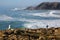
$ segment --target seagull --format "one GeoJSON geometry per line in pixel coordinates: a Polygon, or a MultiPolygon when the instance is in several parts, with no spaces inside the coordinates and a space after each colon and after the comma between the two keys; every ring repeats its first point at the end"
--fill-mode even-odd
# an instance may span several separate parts
{"type": "Polygon", "coordinates": [[[12,29],[11,28],[10,26],[12,25],[9,25],[8,29],[12,29]]]}

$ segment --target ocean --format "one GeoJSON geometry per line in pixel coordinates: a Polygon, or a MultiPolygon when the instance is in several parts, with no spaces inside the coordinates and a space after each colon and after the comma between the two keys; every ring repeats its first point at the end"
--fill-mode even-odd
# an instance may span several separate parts
{"type": "Polygon", "coordinates": [[[46,28],[46,24],[47,25],[50,27],[48,28],[53,27],[60,27],[60,10],[23,10],[9,9],[0,9],[0,30],[4,30],[8,28],[9,25],[11,25],[11,28],[28,28],[33,29],[42,28],[46,28]]]}

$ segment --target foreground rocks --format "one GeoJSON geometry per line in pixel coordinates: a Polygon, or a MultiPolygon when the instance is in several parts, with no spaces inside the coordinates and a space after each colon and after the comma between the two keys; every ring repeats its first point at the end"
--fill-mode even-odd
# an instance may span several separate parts
{"type": "Polygon", "coordinates": [[[12,29],[0,31],[0,40],[60,40],[60,28],[49,28],[45,29],[47,28],[34,29],[28,29],[24,28],[26,29],[18,29],[10,30],[12,29]]]}
{"type": "Polygon", "coordinates": [[[60,2],[45,2],[41,3],[35,7],[29,7],[25,9],[29,10],[60,10],[60,2]]]}

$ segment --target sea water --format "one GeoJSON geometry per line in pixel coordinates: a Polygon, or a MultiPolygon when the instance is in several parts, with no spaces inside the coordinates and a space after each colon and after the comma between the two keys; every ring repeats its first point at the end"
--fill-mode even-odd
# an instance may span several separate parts
{"type": "Polygon", "coordinates": [[[33,29],[42,28],[46,28],[46,24],[47,25],[50,27],[60,27],[60,10],[18,10],[4,9],[0,9],[0,30],[4,30],[8,28],[8,25],[11,25],[11,28],[28,28],[33,29]],[[58,12],[58,13],[57,14],[57,12],[58,12]]]}

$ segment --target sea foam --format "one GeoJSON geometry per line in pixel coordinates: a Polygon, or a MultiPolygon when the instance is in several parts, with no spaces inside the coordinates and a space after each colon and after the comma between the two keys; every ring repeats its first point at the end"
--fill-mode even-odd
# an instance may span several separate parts
{"type": "Polygon", "coordinates": [[[13,20],[13,18],[6,15],[0,15],[0,20],[6,21],[9,20],[13,20]]]}
{"type": "Polygon", "coordinates": [[[58,17],[59,19],[60,15],[56,15],[57,14],[59,13],[60,13],[59,11],[58,13],[55,12],[57,11],[52,11],[43,13],[38,13],[28,14],[34,16],[46,17],[58,17]],[[53,14],[55,13],[56,13],[56,14],[53,14]]]}
{"type": "Polygon", "coordinates": [[[28,22],[24,24],[24,27],[33,29],[40,28],[46,28],[46,24],[47,25],[50,27],[60,27],[60,20],[34,20],[32,21],[31,19],[30,21],[26,21],[28,22]]]}

